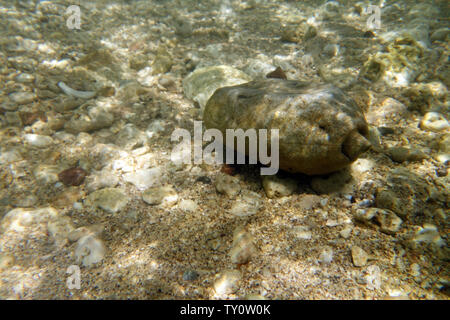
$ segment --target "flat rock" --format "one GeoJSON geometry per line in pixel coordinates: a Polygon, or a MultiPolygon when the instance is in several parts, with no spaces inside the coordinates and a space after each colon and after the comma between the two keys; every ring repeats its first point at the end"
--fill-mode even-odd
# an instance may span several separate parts
{"type": "Polygon", "coordinates": [[[430,38],[431,38],[432,41],[445,41],[445,40],[450,34],[450,29],[447,27],[443,28],[441,28],[437,30],[436,30],[432,33],[430,38]]]}
{"type": "Polygon", "coordinates": [[[183,211],[188,212],[195,212],[198,210],[198,206],[196,202],[192,200],[188,199],[184,199],[178,204],[178,208],[183,211]]]}
{"type": "Polygon", "coordinates": [[[270,176],[263,176],[262,183],[264,189],[268,198],[276,198],[280,197],[289,196],[295,192],[297,188],[297,181],[291,178],[282,178],[276,175],[270,176]]]}
{"type": "Polygon", "coordinates": [[[104,170],[96,172],[92,174],[86,178],[86,187],[89,192],[95,191],[95,190],[107,187],[114,187],[119,183],[119,179],[114,173],[104,169],[104,170]]]}
{"type": "Polygon", "coordinates": [[[54,183],[58,181],[59,179],[58,175],[61,171],[60,167],[56,165],[50,165],[43,164],[36,166],[33,170],[33,174],[36,179],[39,183],[46,184],[54,183]]]}
{"type": "Polygon", "coordinates": [[[362,266],[366,265],[368,258],[368,254],[361,248],[357,246],[353,246],[351,249],[353,264],[358,267],[362,267],[362,266]]]}
{"type": "Polygon", "coordinates": [[[341,233],[339,233],[342,238],[347,239],[350,237],[352,232],[353,228],[351,225],[347,225],[339,232],[341,233]]]}
{"type": "Polygon", "coordinates": [[[241,194],[236,200],[231,207],[229,212],[235,216],[241,217],[245,217],[250,216],[256,214],[259,210],[261,206],[261,196],[256,193],[251,191],[245,190],[241,194]]]}
{"type": "Polygon", "coordinates": [[[115,188],[106,188],[104,189],[98,190],[92,193],[88,197],[88,203],[92,204],[93,206],[98,207],[110,213],[115,213],[119,211],[125,207],[128,202],[128,197],[124,194],[122,190],[115,188]]]}
{"type": "Polygon", "coordinates": [[[148,189],[143,192],[142,197],[143,201],[151,205],[158,205],[162,204],[165,206],[170,206],[176,204],[178,200],[178,195],[175,189],[172,186],[168,185],[167,186],[153,187],[148,189]]]}
{"type": "MultiPolygon", "coordinates": [[[[279,129],[279,168],[289,172],[298,172],[310,175],[331,173],[345,167],[354,161],[371,146],[366,138],[368,131],[368,126],[361,111],[355,102],[341,90],[329,84],[312,84],[298,81],[278,79],[265,79],[234,86],[221,88],[215,91],[206,105],[203,118],[206,127],[219,129],[226,138],[226,129],[241,129],[245,131],[249,129],[279,129]]],[[[268,140],[268,151],[271,144],[268,140]]]]}
{"type": "Polygon", "coordinates": [[[393,161],[401,163],[407,161],[420,161],[427,158],[427,156],[424,152],[419,149],[402,147],[401,146],[399,147],[393,147],[391,148],[387,151],[389,156],[390,156],[393,161]]]}
{"type": "Polygon", "coordinates": [[[412,241],[416,243],[420,243],[423,242],[428,244],[432,244],[436,245],[440,247],[445,246],[446,242],[442,239],[436,226],[431,224],[424,224],[422,228],[421,226],[415,233],[411,240],[412,241]]]}
{"type": "Polygon", "coordinates": [[[42,223],[46,223],[50,220],[57,218],[59,214],[57,210],[51,207],[47,207],[45,208],[33,209],[17,208],[10,211],[2,218],[1,223],[1,227],[4,232],[11,230],[18,232],[22,232],[26,231],[28,227],[42,223]]]}
{"type": "Polygon", "coordinates": [[[4,165],[19,161],[23,159],[23,158],[18,149],[13,149],[5,151],[2,150],[0,154],[0,165],[4,165]]]}
{"type": "Polygon", "coordinates": [[[365,115],[366,118],[369,123],[378,126],[384,125],[395,124],[399,121],[403,119],[407,113],[407,107],[400,102],[392,98],[386,98],[379,104],[370,105],[369,109],[365,115]]]}
{"type": "Polygon", "coordinates": [[[430,199],[441,201],[445,201],[445,190],[441,191],[421,177],[404,168],[396,168],[398,169],[391,170],[388,176],[386,186],[382,187],[377,190],[375,201],[377,207],[391,210],[401,217],[412,217],[422,211],[430,199]]]}
{"type": "Polygon", "coordinates": [[[144,190],[160,182],[162,173],[161,168],[155,167],[156,168],[145,169],[141,169],[122,175],[125,181],[133,184],[136,188],[140,190],[144,190]]]}
{"type": "Polygon", "coordinates": [[[376,216],[376,219],[380,226],[380,230],[385,233],[389,234],[393,234],[400,230],[401,225],[402,223],[402,219],[401,219],[393,212],[389,210],[379,210],[376,216]]]}
{"type": "Polygon", "coordinates": [[[79,113],[75,113],[69,121],[65,123],[64,128],[67,132],[72,133],[89,132],[104,128],[111,126],[114,120],[114,116],[110,113],[104,108],[100,107],[93,107],[88,110],[88,114],[79,113]]]}
{"type": "Polygon", "coordinates": [[[36,98],[36,95],[32,92],[14,92],[9,95],[9,98],[15,103],[19,105],[26,104],[33,102],[36,98]]]}
{"type": "Polygon", "coordinates": [[[307,211],[312,209],[316,206],[323,200],[323,201],[327,201],[327,199],[325,198],[321,200],[320,196],[319,196],[312,194],[303,194],[305,195],[301,195],[295,205],[301,210],[303,211],[307,211]]]}
{"type": "Polygon", "coordinates": [[[312,233],[309,227],[307,226],[297,226],[293,228],[292,233],[295,238],[303,240],[310,240],[312,236],[312,233]]]}
{"type": "Polygon", "coordinates": [[[216,178],[215,185],[217,192],[227,195],[230,198],[234,198],[240,193],[241,189],[238,178],[223,173],[219,173],[216,178]]]}

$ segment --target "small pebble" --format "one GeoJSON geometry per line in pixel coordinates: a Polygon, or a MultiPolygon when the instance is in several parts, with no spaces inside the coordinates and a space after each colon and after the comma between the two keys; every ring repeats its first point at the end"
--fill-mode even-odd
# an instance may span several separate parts
{"type": "Polygon", "coordinates": [[[333,219],[328,219],[326,223],[326,226],[330,227],[334,227],[339,225],[338,221],[333,219]]]}
{"type": "Polygon", "coordinates": [[[9,94],[9,97],[12,101],[19,105],[26,104],[33,102],[36,98],[36,96],[34,93],[30,92],[17,92],[9,94]]]}
{"type": "Polygon", "coordinates": [[[429,112],[424,115],[424,116],[420,123],[419,127],[423,130],[425,130],[435,132],[441,132],[449,128],[449,124],[448,122],[442,114],[435,112],[429,112]]]}
{"type": "Polygon", "coordinates": [[[13,256],[12,255],[8,255],[3,253],[0,253],[0,271],[2,271],[9,268],[10,267],[14,264],[14,260],[15,260],[13,256]]]}
{"type": "Polygon", "coordinates": [[[144,190],[149,188],[156,184],[157,184],[161,181],[162,171],[158,166],[154,168],[146,169],[140,169],[133,172],[127,173],[123,175],[124,181],[131,183],[139,190],[144,190]]]}
{"type": "Polygon", "coordinates": [[[228,294],[232,294],[234,293],[238,290],[239,286],[238,288],[239,283],[242,278],[242,277],[241,273],[237,270],[226,270],[219,275],[217,279],[214,283],[214,289],[217,294],[221,295],[228,294]]]}
{"type": "Polygon", "coordinates": [[[182,211],[191,212],[195,212],[198,210],[198,206],[196,202],[192,200],[186,199],[188,200],[184,199],[178,204],[178,208],[182,210],[182,211]]]}
{"type": "Polygon", "coordinates": [[[102,241],[94,237],[93,235],[89,234],[79,239],[77,246],[75,250],[75,256],[78,262],[82,262],[83,266],[90,267],[102,261],[106,251],[102,241]]]}
{"type": "Polygon", "coordinates": [[[411,275],[414,277],[419,277],[421,273],[420,272],[420,265],[416,264],[418,263],[413,263],[411,266],[411,275]]]}
{"type": "Polygon", "coordinates": [[[298,201],[296,201],[295,206],[297,207],[302,211],[307,211],[312,209],[318,205],[319,203],[323,206],[324,206],[328,203],[328,199],[326,198],[321,199],[320,196],[319,196],[312,194],[304,194],[299,197],[298,201]]]}
{"type": "Polygon", "coordinates": [[[297,188],[297,181],[291,178],[282,178],[278,176],[274,175],[268,175],[263,177],[262,184],[268,198],[275,198],[289,196],[295,192],[297,188]]]}
{"type": "Polygon", "coordinates": [[[439,177],[443,177],[447,176],[448,172],[448,170],[446,166],[440,166],[440,167],[436,169],[436,175],[439,177]]]}
{"type": "Polygon", "coordinates": [[[389,156],[395,161],[401,163],[407,161],[420,161],[427,158],[427,155],[422,151],[418,149],[401,147],[393,147],[388,150],[388,152],[389,156]]]}
{"type": "Polygon", "coordinates": [[[423,227],[418,230],[415,234],[412,239],[412,241],[418,243],[423,242],[429,244],[433,244],[439,247],[444,246],[446,242],[442,239],[436,226],[431,224],[424,224],[423,227]]]}
{"type": "Polygon", "coordinates": [[[83,169],[79,167],[75,167],[64,170],[57,175],[59,179],[64,185],[69,186],[78,186],[82,184],[87,174],[87,172],[83,169]]]}
{"type": "Polygon", "coordinates": [[[200,182],[204,184],[211,184],[212,182],[210,178],[206,176],[201,176],[197,178],[196,181],[196,182],[200,182]]]}
{"type": "Polygon", "coordinates": [[[266,75],[266,78],[274,78],[283,79],[287,79],[286,75],[283,70],[279,67],[278,67],[273,71],[271,72],[266,75]]]}
{"type": "MultiPolygon", "coordinates": [[[[178,195],[175,189],[170,185],[159,187],[153,187],[148,189],[143,192],[142,197],[143,201],[151,205],[158,205],[162,204],[164,206],[172,206],[178,202],[178,195]]],[[[186,203],[187,207],[190,204],[186,203]]],[[[191,206],[192,209],[192,203],[191,206]]],[[[189,200],[184,200],[187,201],[189,200]]]]}
{"type": "Polygon", "coordinates": [[[238,227],[234,232],[233,240],[233,244],[230,253],[231,261],[236,264],[245,264],[249,262],[252,257],[256,252],[256,248],[253,242],[252,235],[242,227],[238,227]]]}
{"type": "Polygon", "coordinates": [[[197,272],[193,270],[188,270],[183,273],[183,280],[186,281],[192,281],[196,280],[199,276],[198,272],[197,272]]]}
{"type": "Polygon", "coordinates": [[[98,190],[92,193],[88,197],[87,202],[92,205],[100,208],[104,210],[109,213],[116,213],[122,210],[126,206],[128,202],[128,198],[122,190],[115,188],[103,188],[105,189],[98,190]]]}
{"type": "Polygon", "coordinates": [[[235,201],[229,211],[232,214],[239,217],[245,217],[250,216],[255,214],[260,210],[261,204],[260,195],[252,191],[244,190],[239,198],[235,200],[235,201]]]}
{"type": "Polygon", "coordinates": [[[324,264],[328,264],[332,262],[333,258],[333,249],[330,247],[325,247],[321,252],[319,258],[319,262],[323,263],[324,264]]]}
{"type": "Polygon", "coordinates": [[[353,246],[351,249],[353,264],[358,267],[362,267],[362,266],[366,265],[367,262],[369,257],[368,256],[366,252],[361,248],[357,246],[353,246]]]}
{"type": "Polygon", "coordinates": [[[73,208],[78,211],[80,211],[84,208],[83,207],[82,203],[78,202],[76,202],[73,204],[73,208]]]}
{"type": "Polygon", "coordinates": [[[26,142],[30,144],[31,146],[39,148],[44,148],[48,147],[53,144],[53,140],[51,137],[42,135],[34,134],[25,134],[24,137],[26,142]]]}
{"type": "Polygon", "coordinates": [[[312,234],[309,227],[305,226],[297,226],[293,228],[292,232],[294,236],[298,239],[306,240],[310,240],[312,236],[312,234]]]}
{"type": "Polygon", "coordinates": [[[353,227],[350,225],[346,225],[340,232],[341,237],[345,238],[343,239],[348,239],[350,236],[353,230],[353,227]]]}
{"type": "Polygon", "coordinates": [[[234,198],[240,193],[241,189],[238,178],[223,173],[219,173],[216,179],[215,184],[216,190],[220,193],[227,195],[230,198],[234,198]]]}
{"type": "Polygon", "coordinates": [[[399,231],[402,223],[402,219],[399,218],[395,213],[391,211],[386,209],[387,210],[378,210],[375,219],[377,220],[380,225],[380,230],[385,233],[389,234],[393,234],[399,231]]]}

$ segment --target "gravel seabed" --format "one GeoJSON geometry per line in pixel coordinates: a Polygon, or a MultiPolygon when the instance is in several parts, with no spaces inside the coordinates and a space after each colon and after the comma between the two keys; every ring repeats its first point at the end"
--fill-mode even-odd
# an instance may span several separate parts
{"type": "Polygon", "coordinates": [[[448,103],[449,69],[448,1],[382,1],[381,28],[370,32],[367,27],[369,1],[207,1],[92,1],[80,3],[81,21],[80,30],[66,28],[68,4],[62,1],[3,1],[0,7],[0,279],[0,299],[243,299],[247,298],[282,299],[449,299],[448,205],[449,113],[448,103]],[[327,178],[279,174],[290,186],[293,178],[299,187],[288,196],[267,198],[257,166],[177,165],[169,160],[174,146],[170,134],[179,127],[193,132],[194,121],[203,119],[200,105],[185,96],[182,82],[196,68],[226,64],[243,71],[256,80],[279,66],[289,79],[332,83],[342,88],[361,106],[374,132],[373,147],[349,168],[327,178]],[[379,189],[400,190],[402,224],[398,228],[379,218],[363,220],[368,208],[381,207],[379,189]],[[73,265],[80,266],[80,289],[69,289],[67,269],[73,265]],[[157,197],[160,204],[150,204],[142,199],[145,189],[163,187],[157,197]],[[91,266],[79,257],[85,243],[91,243],[91,266]],[[237,192],[235,196],[217,192],[218,180],[237,192]],[[78,168],[65,181],[58,174],[69,168],[78,168]],[[397,169],[406,182],[398,189],[397,169]],[[84,182],[70,186],[76,176],[84,182]],[[222,283],[231,274],[229,287],[222,283]],[[217,179],[223,174],[233,179],[217,179]]]}

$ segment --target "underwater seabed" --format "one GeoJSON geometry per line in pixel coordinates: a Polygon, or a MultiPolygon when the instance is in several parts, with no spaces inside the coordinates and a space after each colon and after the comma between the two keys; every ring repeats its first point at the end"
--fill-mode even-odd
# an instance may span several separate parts
{"type": "MultiPolygon", "coordinates": [[[[2,0],[0,6],[0,242],[0,299],[448,299],[450,274],[448,240],[450,140],[448,90],[449,84],[449,1],[362,1],[182,0],[88,1],[68,4],[60,1],[2,0]],[[197,123],[203,123],[202,135],[206,129],[279,129],[280,165],[287,164],[274,175],[261,176],[260,164],[221,164],[203,161],[175,161],[173,132],[181,132],[194,140],[197,123]]],[[[212,142],[201,138],[199,144],[191,143],[190,157],[212,142]]]]}

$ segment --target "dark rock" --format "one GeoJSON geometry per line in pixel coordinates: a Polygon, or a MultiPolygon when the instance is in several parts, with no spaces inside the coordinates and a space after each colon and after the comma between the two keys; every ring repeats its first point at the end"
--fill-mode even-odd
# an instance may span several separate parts
{"type": "Polygon", "coordinates": [[[59,181],[61,181],[64,185],[69,186],[77,186],[81,185],[84,181],[85,177],[87,176],[87,172],[81,168],[79,167],[72,167],[74,168],[70,168],[63,171],[58,174],[59,181]]]}
{"type": "Polygon", "coordinates": [[[199,276],[198,272],[192,270],[188,270],[184,272],[183,276],[183,280],[186,281],[192,281],[196,280],[199,276]]]}
{"type": "Polygon", "coordinates": [[[395,130],[393,128],[381,126],[377,128],[379,132],[382,136],[391,135],[395,133],[395,130]]]}
{"type": "Polygon", "coordinates": [[[279,67],[278,67],[273,71],[271,72],[266,75],[266,78],[270,78],[285,79],[285,80],[287,79],[286,75],[283,70],[279,67]]]}
{"type": "Polygon", "coordinates": [[[439,177],[443,177],[447,176],[448,172],[448,171],[446,166],[442,166],[436,169],[436,175],[439,177]]]}
{"type": "Polygon", "coordinates": [[[372,31],[368,30],[370,31],[366,31],[363,35],[364,38],[371,38],[375,37],[375,35],[372,31]]]}
{"type": "Polygon", "coordinates": [[[196,181],[197,182],[201,182],[205,184],[211,184],[212,182],[210,178],[206,176],[201,176],[197,178],[196,181]]]}

